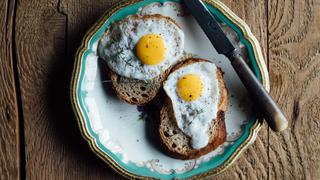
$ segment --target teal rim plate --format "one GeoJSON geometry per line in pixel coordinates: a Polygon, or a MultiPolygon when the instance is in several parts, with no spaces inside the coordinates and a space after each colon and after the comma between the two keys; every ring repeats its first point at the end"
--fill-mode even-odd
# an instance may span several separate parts
{"type": "MultiPolygon", "coordinates": [[[[86,34],[75,58],[75,62],[71,85],[71,99],[74,111],[82,134],[89,144],[92,151],[117,172],[125,177],[135,179],[193,179],[213,176],[220,173],[232,164],[240,155],[254,140],[262,124],[256,117],[252,107],[254,104],[248,100],[247,92],[227,59],[217,53],[197,23],[179,0],[147,0],[143,1],[136,0],[132,1],[121,1],[105,13],[102,17],[86,34]],[[155,121],[147,113],[152,107],[141,107],[127,104],[119,100],[114,94],[109,81],[105,77],[105,64],[99,57],[97,50],[100,46],[99,42],[111,23],[122,19],[133,14],[145,15],[150,14],[160,14],[170,17],[176,21],[185,33],[185,51],[198,57],[211,60],[225,72],[225,80],[229,93],[229,105],[225,120],[228,140],[212,152],[195,160],[180,160],[172,158],[163,153],[157,144],[155,121]]],[[[207,0],[206,5],[219,22],[224,31],[232,42],[241,50],[242,55],[265,88],[269,90],[270,86],[268,73],[258,41],[252,34],[249,28],[245,23],[223,4],[219,1],[207,0]]]]}

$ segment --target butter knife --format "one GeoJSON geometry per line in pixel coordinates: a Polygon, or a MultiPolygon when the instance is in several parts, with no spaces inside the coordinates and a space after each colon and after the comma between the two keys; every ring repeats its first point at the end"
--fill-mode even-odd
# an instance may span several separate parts
{"type": "Polygon", "coordinates": [[[219,54],[225,55],[230,61],[233,67],[237,73],[244,85],[248,91],[252,99],[258,107],[260,113],[264,118],[267,122],[270,128],[274,131],[278,132],[287,129],[288,123],[286,116],[261,84],[249,67],[240,55],[240,51],[234,46],[226,36],[222,30],[218,23],[202,1],[200,0],[183,0],[185,4],[190,11],[213,45],[219,54]]]}

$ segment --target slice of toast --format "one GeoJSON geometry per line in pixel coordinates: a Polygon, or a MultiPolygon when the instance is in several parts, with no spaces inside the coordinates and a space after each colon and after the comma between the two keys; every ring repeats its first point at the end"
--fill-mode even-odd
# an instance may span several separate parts
{"type": "Polygon", "coordinates": [[[160,75],[153,79],[145,81],[142,80],[132,79],[121,76],[110,70],[109,71],[109,76],[112,83],[112,87],[120,99],[125,101],[131,104],[138,105],[142,105],[146,104],[155,98],[162,86],[163,81],[166,79],[169,74],[169,73],[172,68],[169,68],[164,72],[160,75]]]}
{"type": "MultiPolygon", "coordinates": [[[[129,78],[120,75],[116,73],[109,68],[108,69],[110,79],[112,83],[112,86],[117,96],[122,100],[128,103],[135,105],[142,105],[146,104],[155,98],[158,93],[162,87],[162,83],[167,77],[173,66],[171,66],[165,71],[161,74],[154,78],[149,80],[141,80],[129,78]]],[[[142,17],[143,19],[147,18],[164,19],[171,22],[180,27],[172,18],[168,17],[158,14],[152,15],[145,15],[142,17]]],[[[131,19],[138,18],[140,17],[137,15],[132,15],[131,19]]],[[[114,23],[114,26],[122,22],[120,21],[114,23]]],[[[103,35],[106,36],[109,31],[108,31],[103,35]]]]}
{"type": "MultiPolygon", "coordinates": [[[[186,136],[179,128],[174,117],[172,103],[168,96],[166,101],[163,105],[160,112],[160,124],[158,129],[160,136],[164,149],[170,156],[181,159],[194,159],[206,154],[210,152],[216,148],[220,145],[225,142],[227,133],[226,134],[225,119],[225,113],[227,109],[228,103],[228,94],[226,86],[223,79],[223,73],[220,68],[217,68],[217,75],[219,82],[220,90],[220,94],[218,106],[218,111],[217,118],[210,124],[208,132],[209,136],[209,141],[208,145],[198,150],[193,148],[190,144],[190,137],[186,136]]],[[[173,70],[174,71],[182,67],[193,63],[207,61],[200,59],[188,59],[174,67],[173,70]]]]}

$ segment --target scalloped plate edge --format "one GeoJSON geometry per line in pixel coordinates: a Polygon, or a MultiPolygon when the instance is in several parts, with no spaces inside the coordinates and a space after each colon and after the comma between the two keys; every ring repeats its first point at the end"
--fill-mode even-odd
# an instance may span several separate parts
{"type": "MultiPolygon", "coordinates": [[[[114,170],[121,175],[127,178],[134,179],[155,179],[153,178],[144,176],[140,176],[128,171],[122,167],[107,154],[102,151],[98,146],[95,138],[91,136],[85,121],[77,96],[77,89],[80,77],[79,76],[81,68],[81,63],[82,57],[89,44],[90,39],[96,31],[102,27],[103,23],[109,19],[115,12],[127,6],[140,2],[142,0],[135,0],[131,1],[127,0],[122,0],[109,9],[90,29],[83,38],[81,45],[76,53],[74,66],[72,75],[70,93],[72,106],[82,135],[88,143],[91,150],[110,166],[114,170]]],[[[244,38],[250,42],[261,76],[262,85],[269,91],[270,89],[270,82],[267,69],[259,43],[255,36],[251,32],[249,26],[241,19],[236,15],[225,5],[222,2],[214,0],[205,0],[205,2],[209,4],[219,11],[241,30],[244,38]]],[[[249,145],[253,143],[262,125],[262,120],[257,120],[250,129],[248,137],[223,164],[214,169],[201,174],[190,177],[189,179],[194,179],[218,175],[228,168],[233,162],[235,162],[240,155],[249,145]]]]}

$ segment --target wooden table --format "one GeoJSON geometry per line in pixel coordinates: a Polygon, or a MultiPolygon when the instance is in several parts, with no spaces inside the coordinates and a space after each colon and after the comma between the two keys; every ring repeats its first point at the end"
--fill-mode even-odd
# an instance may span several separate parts
{"type": "MultiPolygon", "coordinates": [[[[70,105],[69,94],[69,86],[74,54],[84,33],[97,19],[101,14],[117,1],[112,0],[44,0],[1,0],[0,5],[0,121],[0,179],[119,179],[120,177],[116,174],[91,152],[80,134],[70,105]]],[[[246,21],[260,42],[270,71],[271,81],[271,94],[284,110],[288,116],[290,123],[290,129],[280,134],[275,134],[265,125],[260,132],[254,145],[250,147],[232,167],[215,178],[225,179],[320,179],[320,44],[320,0],[223,0],[233,11],[246,21]]]]}

